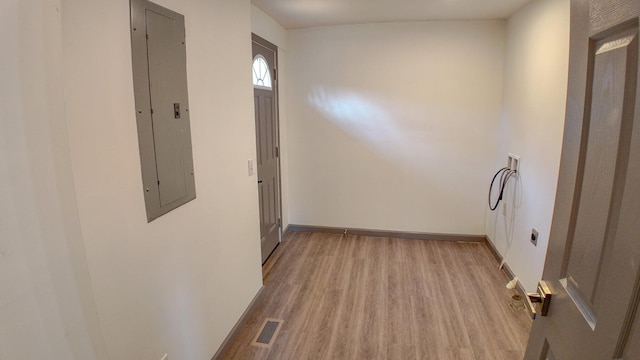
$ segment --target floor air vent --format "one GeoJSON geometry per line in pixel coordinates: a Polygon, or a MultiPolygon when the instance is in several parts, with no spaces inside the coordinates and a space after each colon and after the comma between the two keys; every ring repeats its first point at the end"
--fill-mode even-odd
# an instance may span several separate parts
{"type": "Polygon", "coordinates": [[[266,347],[271,347],[277,335],[283,321],[282,320],[274,319],[267,318],[262,326],[260,331],[255,339],[251,344],[255,346],[266,347]]]}

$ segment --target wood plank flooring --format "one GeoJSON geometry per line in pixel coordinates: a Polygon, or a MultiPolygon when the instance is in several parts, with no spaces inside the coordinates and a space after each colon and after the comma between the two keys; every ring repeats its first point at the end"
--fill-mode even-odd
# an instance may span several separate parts
{"type": "Polygon", "coordinates": [[[522,359],[531,323],[526,310],[518,311],[509,306],[514,290],[505,289],[507,280],[485,243],[465,243],[370,237],[319,233],[290,233],[263,267],[265,289],[254,310],[220,355],[219,359],[446,359],[511,360],[522,359]],[[270,349],[251,345],[266,317],[284,320],[278,335],[270,349]]]}

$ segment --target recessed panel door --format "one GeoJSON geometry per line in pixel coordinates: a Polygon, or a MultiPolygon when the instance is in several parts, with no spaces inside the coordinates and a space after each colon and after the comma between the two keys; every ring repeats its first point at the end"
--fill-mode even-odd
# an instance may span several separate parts
{"type": "Polygon", "coordinates": [[[538,317],[534,322],[525,359],[640,359],[636,337],[640,340],[640,323],[636,321],[640,291],[640,105],[638,75],[639,44],[638,23],[640,4],[637,0],[629,1],[599,0],[585,1],[572,1],[570,73],[566,122],[559,182],[549,247],[543,276],[553,293],[548,316],[538,317]]]}
{"type": "Polygon", "coordinates": [[[276,65],[277,48],[265,40],[253,35],[253,63],[252,72],[254,87],[254,99],[257,157],[258,193],[259,193],[261,246],[262,262],[264,263],[278,244],[281,238],[280,207],[279,137],[278,121],[276,65]]]}

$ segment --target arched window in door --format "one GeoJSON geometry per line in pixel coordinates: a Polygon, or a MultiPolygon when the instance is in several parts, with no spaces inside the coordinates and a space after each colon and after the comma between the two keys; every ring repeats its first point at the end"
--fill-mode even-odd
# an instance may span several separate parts
{"type": "Polygon", "coordinates": [[[261,55],[257,55],[254,59],[252,68],[253,78],[253,82],[254,88],[269,90],[272,90],[272,85],[271,76],[268,64],[265,58],[261,55]]]}

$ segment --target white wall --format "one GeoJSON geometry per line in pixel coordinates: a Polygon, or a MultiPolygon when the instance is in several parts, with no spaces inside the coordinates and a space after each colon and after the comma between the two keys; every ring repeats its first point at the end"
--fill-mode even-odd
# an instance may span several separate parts
{"type": "Polygon", "coordinates": [[[506,216],[501,208],[495,212],[487,212],[487,234],[509,266],[520,279],[526,290],[533,291],[542,274],[554,204],[562,141],[568,72],[569,32],[569,0],[536,0],[526,6],[508,20],[507,27],[507,43],[503,108],[500,125],[500,139],[494,167],[498,169],[506,164],[507,153],[511,152],[521,156],[520,177],[507,191],[506,216]],[[531,230],[534,226],[539,232],[538,246],[534,247],[529,241],[531,230]]]}
{"type": "Polygon", "coordinates": [[[294,224],[458,234],[484,234],[487,180],[493,170],[502,93],[505,26],[503,21],[463,21],[453,22],[380,23],[291,30],[288,41],[289,89],[287,102],[288,114],[290,222],[294,224]]]}
{"type": "Polygon", "coordinates": [[[272,43],[279,47],[278,48],[286,50],[287,46],[287,31],[280,24],[259,8],[251,4],[251,31],[272,43]]]}
{"type": "Polygon", "coordinates": [[[0,360],[57,359],[106,359],[107,354],[100,329],[84,252],[71,168],[66,129],[63,96],[60,12],[60,3],[56,0],[9,0],[3,2],[0,11],[0,42],[4,45],[0,59],[0,338],[0,360]]]}
{"type": "Polygon", "coordinates": [[[288,125],[288,116],[286,102],[289,95],[287,85],[288,68],[287,57],[287,31],[282,26],[256,6],[251,5],[251,31],[261,37],[272,43],[278,47],[278,82],[279,104],[280,154],[281,176],[282,204],[282,217],[283,231],[289,224],[289,156],[288,135],[287,131],[288,125]]]}
{"type": "Polygon", "coordinates": [[[246,159],[256,157],[250,82],[250,30],[256,31],[289,52],[280,57],[289,66],[284,120],[283,148],[288,140],[291,173],[282,180],[290,182],[291,223],[455,233],[484,233],[483,214],[488,176],[503,163],[507,151],[523,156],[519,207],[508,206],[509,219],[515,218],[511,240],[505,234],[502,213],[488,214],[486,231],[529,290],[541,275],[552,210],[562,134],[568,53],[568,0],[538,0],[527,6],[508,22],[504,107],[500,118],[504,33],[502,22],[376,24],[297,30],[284,42],[277,26],[266,32],[247,0],[164,0],[158,2],[186,15],[188,72],[197,199],[147,225],[142,195],[132,87],[128,1],[70,0],[58,0],[10,0],[2,4],[0,38],[6,51],[0,59],[0,290],[0,359],[158,359],[166,352],[172,360],[210,358],[261,285],[256,178],[247,176],[246,159]],[[527,243],[532,225],[542,234],[537,249],[527,243]],[[501,139],[497,149],[495,132],[498,117],[501,139]]]}
{"type": "Polygon", "coordinates": [[[146,221],[139,160],[132,79],[128,1],[63,0],[62,19],[65,80],[64,85],[71,157],[88,268],[95,291],[95,300],[110,358],[128,360],[159,359],[167,352],[170,359],[210,359],[261,286],[258,205],[256,178],[247,176],[247,160],[256,156],[251,81],[250,5],[248,0],[163,0],[155,2],[186,15],[188,85],[197,199],[151,222],[146,221]]]}

